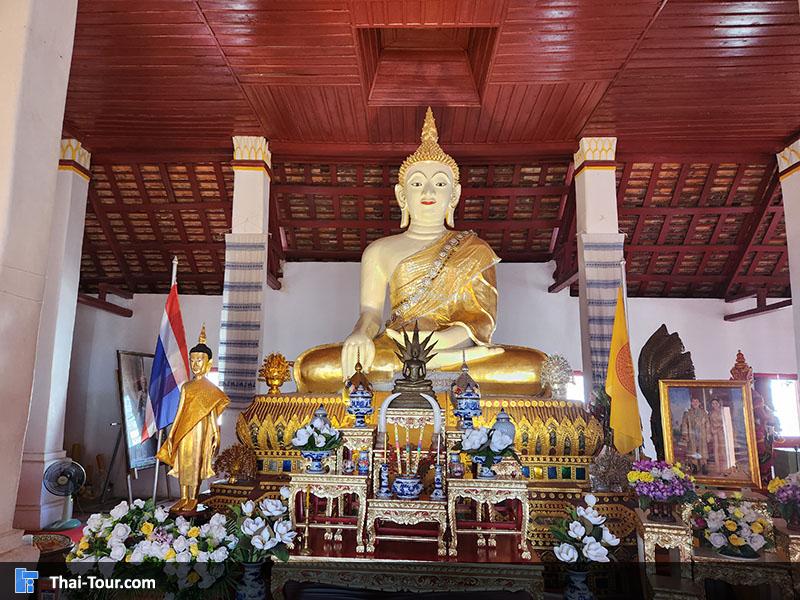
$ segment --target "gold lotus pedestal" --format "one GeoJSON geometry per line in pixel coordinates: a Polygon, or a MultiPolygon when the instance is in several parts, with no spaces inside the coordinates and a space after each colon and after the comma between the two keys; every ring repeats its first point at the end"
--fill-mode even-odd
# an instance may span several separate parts
{"type": "MultiPolygon", "coordinates": [[[[364,529],[368,489],[368,477],[355,475],[317,474],[300,473],[292,475],[289,485],[289,510],[291,517],[297,528],[303,527],[303,543],[304,549],[308,550],[309,528],[319,528],[329,530],[354,529],[356,537],[356,553],[363,553],[365,548],[363,533],[364,529]],[[320,523],[311,523],[310,506],[310,496],[328,499],[326,516],[331,516],[332,508],[335,500],[343,499],[349,495],[354,496],[358,506],[355,524],[340,523],[332,524],[326,522],[320,523]],[[296,498],[298,494],[302,494],[305,502],[304,507],[304,524],[297,523],[296,498]]],[[[343,503],[339,502],[340,511],[343,503]]]]}
{"type": "Polygon", "coordinates": [[[462,530],[458,529],[456,513],[456,505],[459,499],[472,500],[476,503],[476,514],[479,525],[478,534],[478,546],[486,545],[486,541],[481,532],[486,530],[490,531],[488,543],[491,547],[495,545],[494,536],[498,534],[520,535],[519,549],[523,559],[531,559],[531,554],[527,544],[529,518],[528,485],[526,479],[469,479],[447,478],[447,509],[450,532],[450,540],[449,556],[457,556],[457,534],[467,532],[473,533],[477,530],[468,529],[462,530]],[[519,531],[500,530],[491,527],[494,507],[508,500],[518,501],[521,509],[521,519],[517,519],[520,525],[519,531]],[[489,527],[485,527],[482,523],[483,506],[486,505],[489,527]]]}
{"type": "Polygon", "coordinates": [[[447,527],[447,506],[444,502],[420,499],[419,500],[385,499],[372,498],[368,501],[367,512],[367,523],[368,527],[367,544],[367,552],[374,553],[376,540],[411,541],[415,542],[431,540],[435,539],[416,535],[403,536],[399,535],[377,535],[376,528],[377,521],[386,521],[402,525],[414,525],[426,523],[432,523],[438,525],[438,531],[436,539],[438,556],[447,556],[447,550],[445,540],[445,534],[447,527]]]}

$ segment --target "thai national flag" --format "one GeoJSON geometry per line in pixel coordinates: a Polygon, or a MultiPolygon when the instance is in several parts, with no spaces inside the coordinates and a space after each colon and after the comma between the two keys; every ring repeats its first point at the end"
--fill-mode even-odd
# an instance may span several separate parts
{"type": "Polygon", "coordinates": [[[178,298],[177,283],[173,283],[166,304],[162,319],[152,367],[149,388],[150,403],[147,408],[145,422],[143,429],[143,441],[173,422],[177,411],[180,397],[180,386],[188,380],[189,368],[187,347],[178,298]]]}

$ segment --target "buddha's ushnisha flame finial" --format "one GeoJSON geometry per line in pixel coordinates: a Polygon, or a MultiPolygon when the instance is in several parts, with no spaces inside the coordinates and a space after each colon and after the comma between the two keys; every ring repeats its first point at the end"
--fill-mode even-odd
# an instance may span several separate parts
{"type": "Polygon", "coordinates": [[[205,323],[203,323],[198,339],[198,343],[201,344],[205,344],[207,340],[206,335],[205,327],[205,323]]]}
{"type": "Polygon", "coordinates": [[[453,173],[453,181],[456,185],[459,181],[459,169],[457,164],[451,156],[444,152],[438,143],[438,133],[432,109],[428,107],[426,113],[421,134],[421,144],[414,153],[407,157],[400,167],[398,177],[401,185],[405,183],[406,175],[409,168],[417,162],[428,161],[433,161],[440,162],[450,167],[453,173]]]}

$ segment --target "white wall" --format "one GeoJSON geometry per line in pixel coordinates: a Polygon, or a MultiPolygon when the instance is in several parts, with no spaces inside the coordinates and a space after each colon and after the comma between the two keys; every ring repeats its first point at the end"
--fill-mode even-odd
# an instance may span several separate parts
{"type": "MultiPolygon", "coordinates": [[[[643,344],[663,322],[671,332],[678,331],[692,355],[698,378],[727,379],[737,351],[740,347],[756,371],[793,373],[795,369],[792,317],[790,309],[734,323],[723,322],[723,315],[741,307],[717,300],[693,299],[630,299],[631,346],[635,362],[643,344]]],[[[79,442],[85,444],[85,461],[102,452],[111,457],[116,433],[108,423],[120,420],[116,373],[116,353],[118,349],[152,353],[166,297],[162,295],[137,295],[132,302],[134,317],[127,319],[80,305],[77,313],[69,387],[65,445],[79,442]]],[[[291,360],[310,346],[342,340],[351,330],[358,313],[359,264],[353,263],[287,263],[282,290],[268,292],[264,338],[270,340],[260,353],[281,352],[291,360]]],[[[498,324],[494,342],[536,347],[548,353],[561,353],[579,370],[581,358],[578,301],[566,291],[551,295],[546,290],[552,279],[552,264],[501,264],[498,269],[500,296],[498,324]]],[[[189,345],[193,344],[202,323],[206,323],[209,347],[217,351],[221,296],[181,296],[181,307],[189,345]]],[[[123,456],[119,456],[115,489],[124,493],[123,456]]],[[[143,482],[134,488],[144,494],[149,484],[143,482]]],[[[648,429],[649,415],[642,414],[643,425],[648,429]]]]}

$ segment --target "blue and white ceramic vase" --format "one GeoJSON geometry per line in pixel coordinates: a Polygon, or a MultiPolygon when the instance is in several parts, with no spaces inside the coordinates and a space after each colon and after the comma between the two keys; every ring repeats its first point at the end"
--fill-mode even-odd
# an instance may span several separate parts
{"type": "Polygon", "coordinates": [[[260,562],[246,562],[242,563],[243,571],[243,575],[237,586],[236,591],[235,600],[266,600],[267,594],[266,585],[263,573],[264,561],[260,562]]]}
{"type": "Polygon", "coordinates": [[[319,474],[324,473],[324,468],[321,462],[330,455],[330,450],[302,450],[300,455],[312,462],[307,467],[307,472],[313,474],[319,474]]]}
{"type": "Polygon", "coordinates": [[[485,456],[473,456],[471,460],[478,465],[478,478],[488,479],[495,478],[496,474],[491,467],[492,465],[500,463],[503,457],[494,455],[492,463],[488,466],[485,465],[485,456]]]}
{"type": "Polygon", "coordinates": [[[422,490],[422,484],[419,476],[415,475],[397,475],[392,485],[392,490],[397,498],[411,500],[418,498],[422,490]]]}
{"type": "Polygon", "coordinates": [[[349,403],[347,408],[347,412],[355,417],[355,428],[365,428],[366,424],[365,417],[373,413],[372,400],[372,394],[360,387],[359,389],[350,393],[349,398],[349,403]]]}
{"type": "Polygon", "coordinates": [[[588,585],[587,581],[588,571],[581,571],[566,569],[567,579],[567,583],[564,595],[565,600],[595,600],[595,597],[588,585]]]}
{"type": "Polygon", "coordinates": [[[382,463],[380,469],[380,488],[376,495],[379,498],[386,499],[392,497],[392,492],[389,485],[389,467],[388,463],[382,463]]]}
{"type": "Polygon", "coordinates": [[[434,485],[434,489],[431,494],[431,500],[442,501],[446,499],[443,487],[443,471],[441,465],[439,464],[435,465],[434,485]]]}

